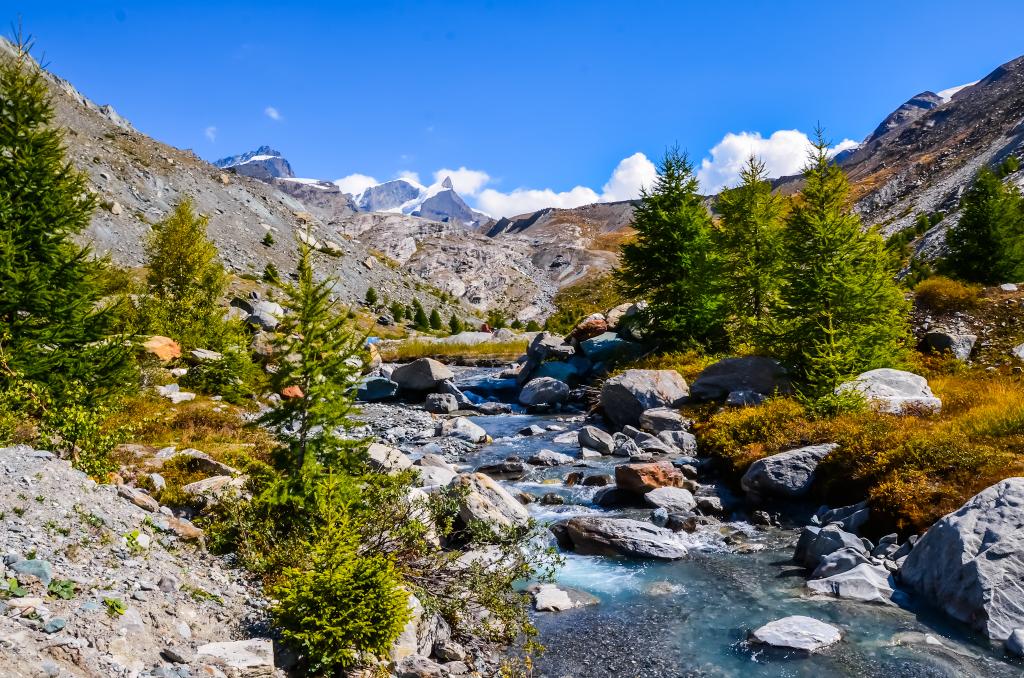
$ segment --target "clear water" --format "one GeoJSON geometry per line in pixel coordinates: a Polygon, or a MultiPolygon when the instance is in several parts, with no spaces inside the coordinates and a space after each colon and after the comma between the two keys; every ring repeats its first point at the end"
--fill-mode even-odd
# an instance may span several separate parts
{"type": "MultiPolygon", "coordinates": [[[[1005,659],[1002,652],[936,613],[807,596],[803,571],[789,562],[796,533],[780,530],[763,531],[744,524],[730,524],[727,528],[744,530],[750,542],[764,544],[765,550],[748,554],[733,553],[722,541],[718,525],[689,536],[692,554],[685,560],[667,563],[567,554],[557,578],[560,583],[587,591],[601,599],[599,605],[558,613],[538,613],[535,620],[546,652],[538,663],[538,675],[562,678],[665,676],[820,677],[829,676],[1024,676],[1022,665],[1005,659]],[[820,654],[805,656],[750,647],[745,640],[749,631],[767,622],[792,614],[804,614],[841,627],[844,640],[820,654]]],[[[554,417],[511,415],[474,418],[495,440],[469,461],[473,467],[515,455],[525,458],[543,448],[572,453],[577,446],[552,442],[561,432],[525,437],[515,433],[530,424],[581,427],[581,418],[569,421],[554,417]]],[[[529,477],[505,485],[539,496],[556,491],[568,502],[560,506],[528,505],[536,519],[548,522],[578,514],[609,513],[591,503],[595,488],[565,487],[559,482],[573,467],[535,470],[529,477]]],[[[588,473],[608,472],[621,460],[604,458],[586,462],[588,473]]],[[[645,519],[649,512],[635,509],[614,513],[645,519]]]]}

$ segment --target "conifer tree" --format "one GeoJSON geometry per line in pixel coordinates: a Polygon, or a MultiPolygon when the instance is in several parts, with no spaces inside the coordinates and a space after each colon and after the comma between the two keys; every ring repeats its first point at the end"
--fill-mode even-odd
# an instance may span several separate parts
{"type": "Polygon", "coordinates": [[[772,305],[778,291],[783,267],[782,250],[782,239],[785,199],[773,193],[763,161],[751,156],[741,173],[741,184],[720,194],[716,208],[721,216],[721,227],[718,233],[723,260],[723,289],[729,317],[730,338],[734,345],[755,343],[764,324],[768,308],[772,305]]]}
{"type": "Polygon", "coordinates": [[[277,431],[285,443],[275,463],[283,478],[270,489],[276,494],[276,502],[302,508],[311,500],[313,489],[326,472],[337,472],[343,475],[358,472],[363,461],[363,443],[346,438],[341,435],[351,424],[350,417],[361,368],[350,363],[349,358],[363,356],[363,340],[353,329],[346,312],[332,296],[333,280],[315,281],[308,244],[301,243],[296,271],[296,282],[282,285],[283,305],[287,312],[278,327],[275,354],[290,357],[279,362],[277,371],[272,375],[272,386],[283,396],[279,403],[261,418],[261,422],[277,431]]]}
{"type": "Polygon", "coordinates": [[[442,329],[443,323],[441,316],[436,308],[432,310],[432,311],[429,317],[429,325],[431,329],[436,331],[442,329]]]}
{"type": "Polygon", "coordinates": [[[0,58],[0,359],[0,391],[23,379],[42,386],[49,398],[59,402],[72,397],[77,405],[90,405],[126,387],[132,380],[131,363],[122,341],[105,340],[113,325],[114,307],[100,303],[102,295],[100,277],[106,263],[95,260],[89,248],[76,245],[73,238],[87,228],[97,202],[89,190],[86,175],[74,169],[65,157],[62,132],[53,125],[54,112],[43,73],[29,55],[30,43],[19,40],[16,56],[0,58]]]}
{"type": "Polygon", "coordinates": [[[404,318],[405,314],[405,307],[397,301],[393,301],[390,306],[390,310],[391,314],[396,322],[400,322],[404,318]]]}
{"type": "Polygon", "coordinates": [[[376,306],[379,300],[378,292],[373,287],[369,287],[365,294],[365,300],[368,307],[372,308],[376,306]]]}
{"type": "Polygon", "coordinates": [[[463,322],[459,319],[455,313],[453,313],[450,318],[449,323],[448,322],[450,333],[453,335],[461,333],[463,330],[463,322]]]}
{"type": "Polygon", "coordinates": [[[714,345],[724,338],[725,305],[720,286],[720,257],[715,243],[713,222],[698,191],[698,185],[691,163],[676,147],[668,150],[659,165],[657,180],[652,188],[643,190],[641,200],[635,211],[632,224],[637,232],[635,239],[622,247],[621,264],[615,274],[622,292],[629,297],[646,300],[649,304],[646,315],[654,324],[655,331],[667,338],[693,345],[714,345]]]}
{"type": "Polygon", "coordinates": [[[996,172],[986,167],[979,172],[972,186],[961,200],[961,217],[959,223],[949,230],[946,240],[949,251],[946,263],[952,275],[974,282],[994,283],[1017,279],[1024,274],[1024,199],[1016,185],[1004,183],[996,172]]]}
{"type": "Polygon", "coordinates": [[[413,313],[411,317],[415,328],[422,331],[428,330],[430,326],[428,317],[425,312],[425,310],[418,299],[413,299],[413,313]]]}
{"type": "Polygon", "coordinates": [[[784,240],[785,280],[773,313],[775,351],[792,366],[810,396],[827,395],[839,382],[864,370],[896,365],[903,359],[908,332],[907,304],[894,278],[894,261],[877,229],[865,230],[850,207],[848,182],[842,170],[830,161],[827,144],[820,129],[804,173],[805,185],[786,221],[784,240]]]}

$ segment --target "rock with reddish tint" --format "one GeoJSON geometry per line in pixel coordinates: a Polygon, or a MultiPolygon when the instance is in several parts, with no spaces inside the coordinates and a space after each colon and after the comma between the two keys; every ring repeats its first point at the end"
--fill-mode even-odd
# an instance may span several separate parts
{"type": "Polygon", "coordinates": [[[644,494],[655,489],[665,487],[682,487],[684,480],[683,473],[669,462],[665,461],[658,462],[621,464],[615,467],[615,473],[616,485],[623,490],[639,494],[644,494]]]}

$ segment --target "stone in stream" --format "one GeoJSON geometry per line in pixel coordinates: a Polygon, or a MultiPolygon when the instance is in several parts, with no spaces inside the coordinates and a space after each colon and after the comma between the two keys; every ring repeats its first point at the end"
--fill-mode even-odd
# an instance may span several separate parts
{"type": "Polygon", "coordinates": [[[543,428],[535,424],[533,424],[518,431],[518,434],[522,436],[531,436],[540,435],[545,432],[543,428]]]}
{"type": "Polygon", "coordinates": [[[664,509],[669,513],[686,513],[696,508],[696,502],[691,492],[685,489],[674,487],[660,487],[644,494],[644,500],[651,506],[664,509]]]}
{"type": "Polygon", "coordinates": [[[570,456],[565,454],[559,453],[549,449],[542,449],[527,460],[529,464],[540,466],[552,466],[567,465],[573,463],[574,459],[570,456]]]}
{"type": "Polygon", "coordinates": [[[534,598],[534,609],[538,611],[563,611],[575,608],[598,604],[598,598],[584,591],[551,583],[533,584],[526,589],[534,598]]]}
{"type": "Polygon", "coordinates": [[[1015,629],[1024,627],[1024,526],[1024,478],[1012,477],[992,485],[971,498],[959,509],[938,520],[914,546],[900,572],[901,582],[954,618],[971,626],[994,640],[1006,640],[1015,629]]]}
{"type": "Polygon", "coordinates": [[[553,438],[552,442],[561,445],[569,445],[578,443],[578,431],[569,431],[567,432],[561,433],[553,438]]]}
{"type": "Polygon", "coordinates": [[[575,352],[575,348],[567,343],[560,337],[549,332],[539,332],[529,344],[527,351],[529,358],[538,364],[548,359],[557,360],[569,359],[575,352]]]}
{"type": "Polygon", "coordinates": [[[529,514],[524,506],[496,481],[483,473],[468,473],[459,475],[455,482],[467,492],[460,499],[459,516],[464,523],[468,524],[472,521],[480,521],[497,533],[508,527],[525,527],[529,522],[529,514]]]}
{"type": "Polygon", "coordinates": [[[509,404],[497,402],[486,402],[476,406],[476,410],[483,415],[495,415],[508,414],[512,412],[512,408],[509,404]]]}
{"type": "Polygon", "coordinates": [[[684,479],[682,473],[669,462],[661,461],[661,462],[621,464],[615,467],[616,486],[622,490],[639,494],[645,494],[652,490],[663,487],[682,487],[684,479]]]}
{"type": "Polygon", "coordinates": [[[868,555],[864,550],[847,547],[843,547],[823,557],[812,574],[810,579],[820,579],[843,573],[853,569],[859,565],[869,563],[868,555]]]}
{"type": "Polygon", "coordinates": [[[614,449],[614,442],[612,436],[608,433],[593,426],[588,425],[581,428],[578,433],[578,441],[581,448],[589,448],[595,450],[603,455],[611,455],[614,449]]]}
{"type": "Polygon", "coordinates": [[[864,562],[846,571],[833,574],[827,577],[812,579],[806,582],[807,588],[816,593],[828,595],[843,599],[889,604],[893,604],[894,584],[892,577],[883,567],[864,562]]]}
{"type": "Polygon", "coordinates": [[[492,477],[504,480],[519,480],[529,473],[531,469],[523,462],[518,459],[509,458],[503,461],[490,464],[483,465],[476,469],[478,473],[483,473],[492,477]]]}
{"type": "Polygon", "coordinates": [[[697,439],[693,434],[686,431],[663,431],[657,435],[659,440],[689,456],[695,455],[697,451],[697,439]]]}
{"type": "Polygon", "coordinates": [[[569,395],[569,387],[565,382],[549,377],[541,377],[536,379],[531,379],[522,389],[518,397],[519,404],[529,407],[536,407],[557,405],[565,401],[569,395]]]}
{"type": "Polygon", "coordinates": [[[437,414],[449,414],[458,410],[459,406],[458,402],[454,396],[448,393],[432,393],[427,395],[424,404],[425,411],[437,414]]]}
{"type": "Polygon", "coordinates": [[[425,453],[413,463],[417,466],[426,467],[436,467],[448,470],[454,471],[455,467],[447,462],[444,458],[437,454],[431,453],[425,453]]]}
{"type": "Polygon", "coordinates": [[[775,647],[792,649],[810,652],[814,652],[829,646],[841,640],[841,633],[838,628],[813,618],[799,615],[794,615],[770,622],[753,631],[750,637],[753,641],[775,647]]]}
{"type": "Polygon", "coordinates": [[[704,401],[722,401],[727,399],[731,392],[750,392],[762,396],[768,396],[778,393],[789,393],[791,388],[787,372],[776,359],[758,356],[725,358],[704,369],[691,386],[691,395],[694,399],[704,401]]]}
{"type": "Polygon", "coordinates": [[[602,487],[610,485],[613,482],[613,478],[607,474],[595,474],[586,476],[582,479],[581,484],[582,486],[593,487],[602,487]]]}
{"type": "Polygon", "coordinates": [[[468,419],[464,417],[457,417],[443,421],[438,427],[438,435],[451,437],[473,443],[482,443],[486,441],[488,437],[485,430],[468,419]]]}
{"type": "Polygon", "coordinates": [[[605,381],[600,394],[600,404],[606,418],[619,428],[628,425],[638,426],[641,415],[647,410],[660,407],[679,407],[687,400],[689,390],[683,377],[674,370],[653,370],[631,369],[605,381]]]}
{"type": "Polygon", "coordinates": [[[839,523],[845,531],[856,533],[866,523],[870,516],[870,509],[866,500],[857,504],[828,510],[822,513],[819,518],[821,525],[827,525],[833,523],[839,523]]]}
{"type": "Polygon", "coordinates": [[[472,401],[450,380],[445,380],[438,385],[437,389],[438,393],[447,394],[454,397],[459,409],[472,410],[476,407],[472,401]]]}
{"type": "Polygon", "coordinates": [[[683,416],[677,409],[665,407],[659,407],[646,410],[639,416],[639,426],[641,430],[651,434],[657,435],[663,432],[680,432],[688,430],[692,425],[692,420],[683,416]]]}
{"type": "Polygon", "coordinates": [[[403,390],[418,392],[431,391],[435,389],[443,382],[454,378],[454,375],[448,367],[441,363],[430,358],[421,358],[397,368],[391,373],[391,379],[403,390]]]}
{"type": "Polygon", "coordinates": [[[624,518],[585,517],[573,517],[563,523],[557,523],[551,528],[561,544],[568,545],[579,554],[590,555],[620,556],[666,560],[675,560],[687,556],[687,549],[684,539],[671,531],[646,522],[624,518]]]}
{"type": "Polygon", "coordinates": [[[795,550],[794,559],[809,569],[816,569],[825,557],[845,547],[861,552],[868,552],[863,543],[855,534],[844,531],[837,525],[833,524],[822,528],[810,526],[804,528],[799,539],[795,550]]]}
{"type": "Polygon", "coordinates": [[[639,356],[643,351],[642,345],[622,338],[612,331],[580,342],[580,347],[584,355],[595,364],[604,362],[614,358],[627,358],[639,356]]]}
{"type": "Polygon", "coordinates": [[[922,413],[937,413],[941,408],[941,400],[934,396],[925,377],[909,372],[887,368],[881,368],[862,373],[853,380],[842,384],[834,390],[837,394],[850,393],[859,394],[865,398],[881,412],[899,415],[922,413]]]}
{"type": "Polygon", "coordinates": [[[807,494],[814,480],[816,468],[821,460],[839,446],[832,443],[809,446],[786,451],[755,461],[741,479],[741,485],[746,493],[754,499],[769,497],[799,497],[807,494]]]}

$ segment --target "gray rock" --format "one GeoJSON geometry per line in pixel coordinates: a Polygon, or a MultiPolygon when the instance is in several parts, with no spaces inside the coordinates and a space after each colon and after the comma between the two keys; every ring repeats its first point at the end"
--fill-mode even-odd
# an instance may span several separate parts
{"type": "Polygon", "coordinates": [[[585,356],[594,364],[605,362],[613,358],[626,358],[638,356],[642,353],[643,347],[638,343],[621,338],[614,332],[607,332],[579,343],[580,347],[585,356]]]}
{"type": "Polygon", "coordinates": [[[841,640],[841,633],[839,629],[831,625],[806,616],[794,615],[770,622],[753,631],[751,635],[753,641],[775,647],[793,649],[809,652],[814,652],[829,646],[841,640]]]}
{"type": "Polygon", "coordinates": [[[52,634],[64,629],[67,623],[65,619],[58,617],[52,617],[43,624],[43,631],[48,634],[52,634]]]}
{"type": "Polygon", "coordinates": [[[704,369],[691,386],[691,396],[695,399],[705,401],[723,401],[733,392],[749,392],[763,396],[790,392],[791,388],[787,372],[776,359],[758,356],[726,358],[715,363],[704,369]]]}
{"type": "Polygon", "coordinates": [[[747,494],[756,498],[769,497],[799,497],[807,494],[813,484],[816,469],[821,460],[836,448],[836,444],[828,443],[789,450],[759,460],[753,463],[741,479],[741,485],[747,494]]]}
{"type": "Polygon", "coordinates": [[[522,478],[528,474],[531,470],[523,461],[507,459],[500,462],[490,464],[482,465],[476,469],[478,473],[483,473],[491,477],[506,480],[517,480],[522,478]]]}
{"type": "Polygon", "coordinates": [[[559,404],[565,401],[569,395],[569,386],[562,381],[549,377],[541,377],[529,381],[522,389],[518,397],[519,403],[528,407],[547,406],[559,404]]]}
{"type": "Polygon", "coordinates": [[[949,352],[958,360],[965,361],[969,359],[977,340],[977,335],[965,334],[942,330],[930,331],[923,337],[922,346],[927,349],[939,353],[949,352]]]}
{"type": "Polygon", "coordinates": [[[448,367],[437,361],[430,358],[420,358],[410,363],[396,368],[391,375],[391,380],[397,383],[400,389],[411,391],[431,391],[437,388],[442,382],[452,379],[454,375],[448,367]]]}
{"type": "Polygon", "coordinates": [[[375,470],[388,473],[396,473],[411,467],[412,463],[409,458],[398,449],[378,443],[371,443],[367,450],[367,459],[370,466],[375,470]]]}
{"type": "Polygon", "coordinates": [[[507,527],[525,527],[529,521],[529,514],[524,506],[517,501],[506,489],[487,475],[481,473],[461,474],[455,482],[466,489],[466,494],[461,498],[459,510],[460,518],[467,524],[472,521],[480,521],[489,526],[497,533],[507,527]]]}
{"type": "Polygon", "coordinates": [[[825,512],[820,516],[820,520],[821,524],[826,525],[833,523],[839,523],[844,530],[854,533],[858,532],[860,527],[864,525],[870,517],[870,510],[868,506],[868,502],[864,501],[854,505],[832,509],[825,512]]]}
{"type": "Polygon", "coordinates": [[[1011,653],[1019,657],[1024,657],[1024,629],[1019,628],[1014,630],[1006,640],[1006,650],[1011,653]]]}
{"type": "Polygon", "coordinates": [[[608,433],[593,426],[583,426],[579,431],[578,436],[579,446],[595,450],[603,455],[607,455],[611,454],[614,448],[614,444],[612,436],[608,433]]]}
{"type": "Polygon", "coordinates": [[[270,639],[255,639],[209,643],[199,646],[196,651],[199,660],[238,671],[246,675],[272,675],[274,668],[274,660],[273,645],[270,639]]]}
{"type": "Polygon", "coordinates": [[[548,359],[561,360],[567,359],[574,355],[575,347],[565,343],[563,338],[548,332],[539,332],[528,346],[527,355],[537,363],[541,363],[548,359]]]}
{"type": "Polygon", "coordinates": [[[512,407],[506,403],[492,402],[485,402],[475,407],[479,414],[486,415],[494,415],[507,414],[512,412],[512,407]]]}
{"type": "Polygon", "coordinates": [[[394,671],[397,678],[444,678],[448,674],[441,665],[426,657],[419,655],[410,655],[399,660],[395,665],[394,671]]]}
{"type": "Polygon", "coordinates": [[[528,463],[539,466],[548,466],[548,467],[572,464],[575,460],[571,456],[553,451],[548,449],[543,449],[529,458],[528,463]]]}
{"type": "Polygon", "coordinates": [[[692,421],[681,414],[678,410],[673,408],[660,407],[646,410],[639,416],[639,426],[641,430],[651,434],[658,435],[663,432],[678,432],[687,431],[692,425],[692,421]]]}
{"type": "Polygon", "coordinates": [[[439,428],[439,435],[456,438],[462,440],[472,443],[484,443],[487,439],[487,435],[485,430],[465,417],[456,417],[442,422],[439,428]]]}
{"type": "Polygon", "coordinates": [[[663,431],[657,435],[658,439],[667,445],[678,450],[686,455],[694,455],[697,451],[697,440],[694,435],[686,431],[663,431]]]}
{"type": "Polygon", "coordinates": [[[849,548],[862,553],[867,553],[863,543],[857,536],[843,530],[837,525],[833,524],[823,528],[805,527],[797,544],[794,559],[810,569],[816,569],[825,557],[843,548],[849,548]]]}
{"type": "Polygon", "coordinates": [[[853,380],[840,385],[836,390],[837,395],[849,392],[861,394],[880,411],[892,414],[902,415],[920,412],[938,412],[941,408],[941,400],[934,396],[925,378],[910,372],[886,368],[882,368],[862,373],[853,380]]]}
{"type": "Polygon", "coordinates": [[[444,662],[462,661],[468,656],[462,645],[450,639],[434,642],[432,650],[432,654],[438,659],[444,662]]]}
{"type": "Polygon", "coordinates": [[[647,492],[643,497],[645,502],[654,507],[663,508],[670,513],[686,513],[693,510],[696,506],[696,501],[691,492],[685,489],[676,487],[660,487],[647,492]]]}
{"type": "Polygon", "coordinates": [[[685,557],[687,553],[686,545],[682,538],[671,531],[646,522],[623,518],[586,517],[574,517],[560,524],[564,529],[566,537],[577,553],[592,555],[620,556],[666,560],[675,560],[685,557]]]}
{"type": "Polygon", "coordinates": [[[1004,640],[1016,629],[1024,627],[1024,588],[1020,584],[1024,579],[1024,478],[1016,477],[1006,479],[978,493],[959,509],[936,522],[916,544],[904,563],[900,573],[902,582],[954,618],[984,633],[991,639],[1004,640]]]}
{"type": "Polygon", "coordinates": [[[530,585],[527,590],[533,597],[535,610],[540,611],[558,612],[576,608],[598,604],[599,600],[594,596],[584,591],[550,583],[530,585]]]}
{"type": "Polygon", "coordinates": [[[518,434],[524,436],[530,436],[541,435],[546,432],[543,428],[535,424],[533,424],[518,431],[518,434]]]}
{"type": "Polygon", "coordinates": [[[748,407],[760,405],[766,400],[765,396],[754,391],[748,390],[737,390],[729,393],[725,400],[725,405],[729,407],[748,407]]]}
{"type": "Polygon", "coordinates": [[[460,408],[455,396],[448,393],[432,393],[427,395],[424,405],[424,409],[428,412],[438,414],[448,414],[456,411],[460,408]]]}
{"type": "Polygon", "coordinates": [[[821,578],[810,579],[806,584],[811,591],[844,599],[891,604],[894,593],[894,583],[892,577],[885,568],[864,562],[850,569],[821,578]]]}
{"type": "Polygon", "coordinates": [[[52,566],[49,561],[38,559],[24,559],[11,563],[8,567],[16,573],[22,575],[28,575],[36,577],[44,586],[48,586],[52,579],[52,566]]]}
{"type": "Polygon", "coordinates": [[[635,426],[639,425],[641,415],[647,410],[663,407],[675,408],[681,406],[687,399],[689,392],[686,382],[679,373],[673,370],[647,370],[631,369],[605,381],[601,391],[600,404],[606,418],[618,427],[629,425],[635,426]]]}
{"type": "Polygon", "coordinates": [[[450,380],[444,380],[438,387],[438,392],[453,396],[459,409],[471,410],[476,408],[473,402],[450,380]]]}
{"type": "Polygon", "coordinates": [[[1024,343],[1016,346],[1011,350],[1011,355],[1017,359],[1024,360],[1024,343]]]}
{"type": "Polygon", "coordinates": [[[454,480],[457,475],[455,471],[444,468],[432,466],[423,466],[418,468],[421,483],[423,487],[439,486],[443,487],[448,485],[454,480]]]}
{"type": "Polygon", "coordinates": [[[363,380],[357,390],[357,399],[366,402],[374,402],[394,397],[397,393],[399,388],[398,384],[384,377],[368,377],[363,380]]]}
{"type": "Polygon", "coordinates": [[[822,558],[817,567],[811,575],[812,579],[825,578],[848,571],[861,564],[870,562],[865,551],[853,548],[845,547],[833,552],[822,558]]]}

